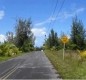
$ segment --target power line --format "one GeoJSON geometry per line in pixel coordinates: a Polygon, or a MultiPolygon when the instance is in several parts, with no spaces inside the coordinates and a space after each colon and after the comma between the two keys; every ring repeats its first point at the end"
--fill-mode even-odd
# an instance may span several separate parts
{"type": "MultiPolygon", "coordinates": [[[[58,1],[58,0],[56,2],[56,4],[53,11],[52,15],[49,17],[52,18],[53,17],[57,7],[58,1]]],[[[49,26],[50,27],[52,20],[51,18],[49,26]]],[[[48,29],[49,31],[49,28],[48,29]]]]}
{"type": "Polygon", "coordinates": [[[56,2],[56,4],[54,10],[52,14],[52,16],[53,16],[56,10],[58,2],[58,0],[56,2]]]}
{"type": "MultiPolygon", "coordinates": [[[[61,7],[59,9],[58,13],[55,18],[56,19],[61,11],[63,7],[65,0],[63,0],[61,7]]],[[[52,27],[56,21],[57,20],[54,21],[52,27]]],[[[51,26],[50,25],[48,31],[51,31],[49,30],[51,26]]]]}

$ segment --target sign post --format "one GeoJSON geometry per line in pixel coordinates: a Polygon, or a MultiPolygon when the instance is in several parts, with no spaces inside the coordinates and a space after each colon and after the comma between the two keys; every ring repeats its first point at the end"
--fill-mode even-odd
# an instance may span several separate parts
{"type": "Polygon", "coordinates": [[[61,40],[64,45],[63,46],[63,61],[64,59],[65,49],[65,45],[68,41],[68,37],[66,36],[62,36],[61,40]]]}
{"type": "Polygon", "coordinates": [[[63,60],[64,60],[65,48],[65,44],[64,42],[63,51],[63,60]]]}

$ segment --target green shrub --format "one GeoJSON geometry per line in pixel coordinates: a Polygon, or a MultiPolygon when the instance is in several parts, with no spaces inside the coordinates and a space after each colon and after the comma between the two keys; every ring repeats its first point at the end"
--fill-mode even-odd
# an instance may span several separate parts
{"type": "Polygon", "coordinates": [[[75,44],[71,44],[69,47],[70,49],[75,50],[77,49],[77,45],[75,44]]]}
{"type": "Polygon", "coordinates": [[[21,52],[19,50],[14,44],[10,43],[4,43],[0,45],[0,55],[3,56],[12,56],[17,54],[21,52]]]}
{"type": "Polygon", "coordinates": [[[56,50],[56,47],[54,46],[50,49],[52,50],[56,50]]]}
{"type": "Polygon", "coordinates": [[[0,48],[0,55],[2,55],[2,50],[0,48]]]}

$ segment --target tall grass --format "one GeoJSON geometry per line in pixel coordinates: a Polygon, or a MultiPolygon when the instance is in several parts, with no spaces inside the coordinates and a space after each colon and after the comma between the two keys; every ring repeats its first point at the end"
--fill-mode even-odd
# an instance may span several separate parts
{"type": "Polygon", "coordinates": [[[46,55],[54,66],[55,68],[63,79],[86,79],[86,60],[85,60],[82,62],[80,62],[80,58],[77,53],[76,51],[70,51],[70,50],[65,52],[65,57],[63,61],[63,59],[62,50],[58,51],[55,51],[45,50],[46,55]]]}

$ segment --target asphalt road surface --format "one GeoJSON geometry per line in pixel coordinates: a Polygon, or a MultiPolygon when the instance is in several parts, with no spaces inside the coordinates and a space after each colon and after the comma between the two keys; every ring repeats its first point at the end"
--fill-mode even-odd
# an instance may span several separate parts
{"type": "Polygon", "coordinates": [[[52,65],[48,59],[45,55],[45,53],[41,51],[38,51],[34,52],[28,53],[22,56],[17,57],[4,62],[1,62],[0,65],[0,79],[60,79],[59,76],[60,75],[55,73],[57,73],[55,69],[54,69],[52,65]]]}

